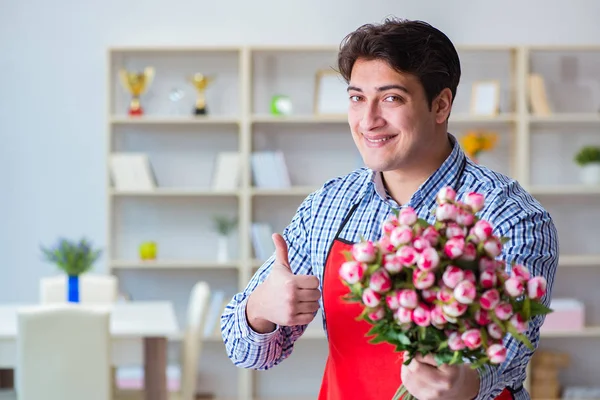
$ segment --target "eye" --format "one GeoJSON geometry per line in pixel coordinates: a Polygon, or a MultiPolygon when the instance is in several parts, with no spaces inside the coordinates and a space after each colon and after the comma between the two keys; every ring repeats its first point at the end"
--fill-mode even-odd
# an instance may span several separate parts
{"type": "Polygon", "coordinates": [[[349,98],[351,102],[356,102],[360,101],[361,97],[358,95],[351,95],[349,98]]]}
{"type": "Polygon", "coordinates": [[[389,95],[384,98],[384,101],[389,102],[400,102],[404,100],[400,97],[395,95],[389,95]]]}

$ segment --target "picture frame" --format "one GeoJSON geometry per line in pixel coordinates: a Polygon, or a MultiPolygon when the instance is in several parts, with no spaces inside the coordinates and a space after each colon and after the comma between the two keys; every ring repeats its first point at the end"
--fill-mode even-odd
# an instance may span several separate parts
{"type": "Polygon", "coordinates": [[[157,186],[156,178],[150,163],[148,155],[143,153],[113,153],[110,158],[109,164],[111,180],[115,190],[151,191],[155,190],[157,186]]]}
{"type": "Polygon", "coordinates": [[[332,70],[320,69],[315,73],[314,104],[314,114],[322,116],[347,116],[348,107],[347,84],[338,72],[332,70]]]}
{"type": "Polygon", "coordinates": [[[472,86],[472,91],[470,113],[476,115],[493,116],[498,115],[500,106],[500,84],[498,80],[487,80],[483,81],[475,81],[472,86]]]}

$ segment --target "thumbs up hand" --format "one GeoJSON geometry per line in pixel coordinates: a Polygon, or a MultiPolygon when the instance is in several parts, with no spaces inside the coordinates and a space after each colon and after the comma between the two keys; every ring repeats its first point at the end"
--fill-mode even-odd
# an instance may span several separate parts
{"type": "Polygon", "coordinates": [[[304,325],[310,323],[319,307],[318,301],[321,296],[319,289],[319,281],[316,276],[308,275],[295,275],[289,265],[287,244],[282,236],[274,233],[273,238],[275,246],[275,260],[269,275],[263,283],[259,285],[249,297],[246,310],[247,319],[253,329],[260,333],[266,333],[274,330],[276,325],[285,326],[304,325]]]}

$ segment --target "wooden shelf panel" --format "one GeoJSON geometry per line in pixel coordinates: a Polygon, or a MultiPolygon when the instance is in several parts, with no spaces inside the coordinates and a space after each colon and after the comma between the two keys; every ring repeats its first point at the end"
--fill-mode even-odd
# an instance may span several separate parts
{"type": "Polygon", "coordinates": [[[154,261],[132,260],[113,260],[109,263],[111,268],[118,269],[212,269],[216,270],[229,269],[240,269],[240,263],[234,261],[223,263],[216,261],[177,260],[158,260],[154,261]]]}
{"type": "Polygon", "coordinates": [[[587,327],[582,330],[578,331],[573,330],[557,331],[550,331],[546,332],[542,331],[540,333],[541,338],[573,338],[596,337],[600,337],[600,327],[587,327]]]}
{"type": "Polygon", "coordinates": [[[267,115],[269,114],[262,115],[258,114],[251,117],[251,122],[254,123],[277,124],[295,124],[318,123],[348,124],[347,115],[334,115],[330,116],[322,115],[297,115],[281,116],[267,115]]]}
{"type": "Polygon", "coordinates": [[[271,189],[253,188],[250,193],[254,196],[307,196],[314,191],[318,190],[318,187],[306,186],[297,186],[295,187],[279,189],[271,189]]]}
{"type": "Polygon", "coordinates": [[[600,186],[582,185],[534,185],[529,188],[529,192],[533,195],[558,196],[581,195],[600,195],[600,186]]]}
{"type": "Polygon", "coordinates": [[[565,255],[559,256],[559,267],[600,267],[600,254],[598,255],[565,255]]]}
{"type": "Polygon", "coordinates": [[[240,120],[234,117],[216,116],[210,116],[206,117],[202,116],[198,117],[192,116],[150,116],[130,117],[125,115],[121,116],[116,115],[111,118],[111,123],[115,125],[235,125],[239,124],[240,120]]]}
{"type": "Polygon", "coordinates": [[[600,123],[600,113],[558,113],[545,116],[540,116],[532,115],[528,116],[529,122],[533,124],[554,124],[577,123],[600,123]]]}
{"type": "Polygon", "coordinates": [[[449,121],[450,124],[457,123],[512,123],[517,121],[517,115],[513,113],[507,113],[499,114],[494,116],[476,115],[469,114],[465,113],[459,113],[457,114],[451,114],[449,121]]]}
{"type": "Polygon", "coordinates": [[[240,191],[217,191],[209,189],[196,189],[174,188],[158,188],[154,190],[121,190],[111,189],[110,193],[112,196],[133,197],[236,197],[240,195],[240,191]]]}

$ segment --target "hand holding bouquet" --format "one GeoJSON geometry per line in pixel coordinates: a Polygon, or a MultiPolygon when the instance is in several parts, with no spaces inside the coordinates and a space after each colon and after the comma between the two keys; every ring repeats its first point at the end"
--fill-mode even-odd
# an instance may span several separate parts
{"type": "MultiPolygon", "coordinates": [[[[525,333],[533,316],[547,314],[552,311],[540,302],[546,291],[546,280],[541,276],[532,276],[526,267],[513,264],[508,274],[505,262],[497,259],[507,239],[494,236],[491,224],[476,215],[484,206],[484,197],[477,193],[468,193],[463,202],[456,200],[456,192],[448,186],[438,193],[434,225],[418,217],[414,210],[408,207],[393,215],[383,223],[381,239],[375,242],[363,240],[352,247],[338,273],[350,290],[345,300],[360,303],[364,308],[359,317],[373,325],[368,334],[374,344],[384,342],[393,344],[398,352],[404,352],[404,364],[408,365],[417,354],[431,354],[439,365],[468,363],[474,368],[479,368],[485,364],[500,364],[506,359],[507,350],[502,341],[507,334],[533,348],[525,333]]],[[[415,399],[402,385],[393,399],[415,399]]]]}

